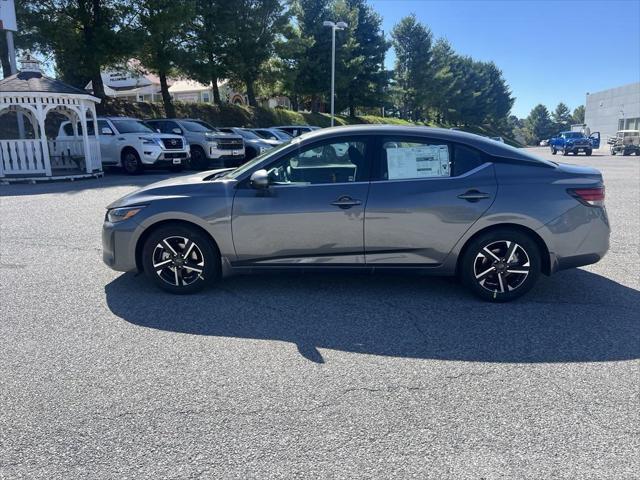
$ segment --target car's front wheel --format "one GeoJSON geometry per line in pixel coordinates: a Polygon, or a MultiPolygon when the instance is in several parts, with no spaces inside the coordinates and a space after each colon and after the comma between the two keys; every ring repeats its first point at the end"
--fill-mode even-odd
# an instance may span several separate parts
{"type": "Polygon", "coordinates": [[[591,156],[592,155],[592,151],[591,149],[587,149],[585,152],[587,156],[591,156]]]}
{"type": "Polygon", "coordinates": [[[190,164],[193,169],[200,170],[205,170],[208,166],[208,160],[204,150],[198,146],[191,146],[191,151],[190,149],[191,157],[190,164]]]}
{"type": "Polygon", "coordinates": [[[135,175],[141,173],[143,168],[140,158],[138,154],[134,149],[128,148],[123,152],[122,157],[122,166],[126,173],[131,175],[135,175]]]}
{"type": "Polygon", "coordinates": [[[499,229],[482,234],[472,241],[466,250],[462,259],[460,274],[464,283],[474,294],[487,301],[504,302],[513,300],[523,295],[531,289],[539,278],[541,267],[541,255],[537,243],[524,233],[516,230],[506,229],[499,229]]]}
{"type": "Polygon", "coordinates": [[[551,153],[552,155],[556,155],[557,153],[557,151],[555,147],[551,147],[551,153]]]}
{"type": "Polygon", "coordinates": [[[176,294],[182,294],[195,293],[217,279],[219,275],[220,257],[212,241],[197,228],[177,224],[164,226],[152,232],[145,242],[142,253],[142,261],[145,274],[156,285],[166,291],[176,294]]]}

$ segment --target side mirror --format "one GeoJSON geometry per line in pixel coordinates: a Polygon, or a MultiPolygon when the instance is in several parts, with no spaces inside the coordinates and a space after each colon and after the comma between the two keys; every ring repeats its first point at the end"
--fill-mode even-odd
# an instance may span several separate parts
{"type": "Polygon", "coordinates": [[[102,127],[101,132],[102,135],[113,135],[113,131],[108,127],[102,127]]]}
{"type": "Polygon", "coordinates": [[[182,135],[182,129],[176,127],[172,129],[172,133],[179,135],[182,135]]]}
{"type": "Polygon", "coordinates": [[[269,184],[269,179],[268,172],[263,169],[253,172],[250,178],[250,185],[255,189],[264,189],[268,188],[269,184]]]}

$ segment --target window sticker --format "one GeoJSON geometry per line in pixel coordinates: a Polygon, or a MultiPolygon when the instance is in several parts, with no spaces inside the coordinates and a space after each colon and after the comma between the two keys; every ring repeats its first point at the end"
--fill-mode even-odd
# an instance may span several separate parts
{"type": "Polygon", "coordinates": [[[449,151],[447,145],[423,145],[425,146],[393,148],[386,150],[387,158],[388,179],[423,178],[449,176],[449,151]]]}

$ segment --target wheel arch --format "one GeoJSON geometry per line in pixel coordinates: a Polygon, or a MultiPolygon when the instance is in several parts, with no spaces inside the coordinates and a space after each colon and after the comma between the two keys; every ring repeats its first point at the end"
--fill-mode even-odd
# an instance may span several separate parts
{"type": "Polygon", "coordinates": [[[143,272],[144,270],[142,258],[142,252],[146,241],[152,233],[160,228],[172,225],[187,227],[195,229],[211,241],[211,243],[219,256],[221,255],[219,246],[214,237],[204,228],[196,223],[180,219],[169,219],[165,220],[161,220],[152,224],[146,228],[136,241],[135,252],[135,259],[136,267],[139,272],[143,272]]]}
{"type": "Polygon", "coordinates": [[[551,265],[551,260],[549,248],[541,236],[534,230],[523,225],[512,223],[501,223],[503,224],[490,225],[476,232],[466,240],[457,257],[456,264],[456,275],[458,275],[461,262],[469,246],[477,237],[490,231],[505,229],[510,229],[518,231],[525,234],[533,239],[536,243],[541,253],[541,266],[542,272],[546,275],[550,275],[552,270],[551,265]]]}
{"type": "Polygon", "coordinates": [[[125,153],[129,152],[133,152],[139,158],[137,159],[141,159],[141,157],[139,153],[136,148],[131,145],[126,145],[121,149],[119,159],[120,157],[120,163],[122,166],[123,162],[125,153]]]}

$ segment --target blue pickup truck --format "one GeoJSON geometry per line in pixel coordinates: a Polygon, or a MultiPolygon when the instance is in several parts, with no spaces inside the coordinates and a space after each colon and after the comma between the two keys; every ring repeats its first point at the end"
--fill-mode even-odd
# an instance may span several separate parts
{"type": "Polygon", "coordinates": [[[576,156],[579,152],[583,152],[587,155],[591,155],[593,149],[598,149],[600,145],[600,132],[595,132],[588,137],[581,132],[571,131],[565,131],[550,139],[549,144],[552,154],[554,155],[558,152],[562,152],[563,155],[567,155],[572,152],[576,156]]]}

